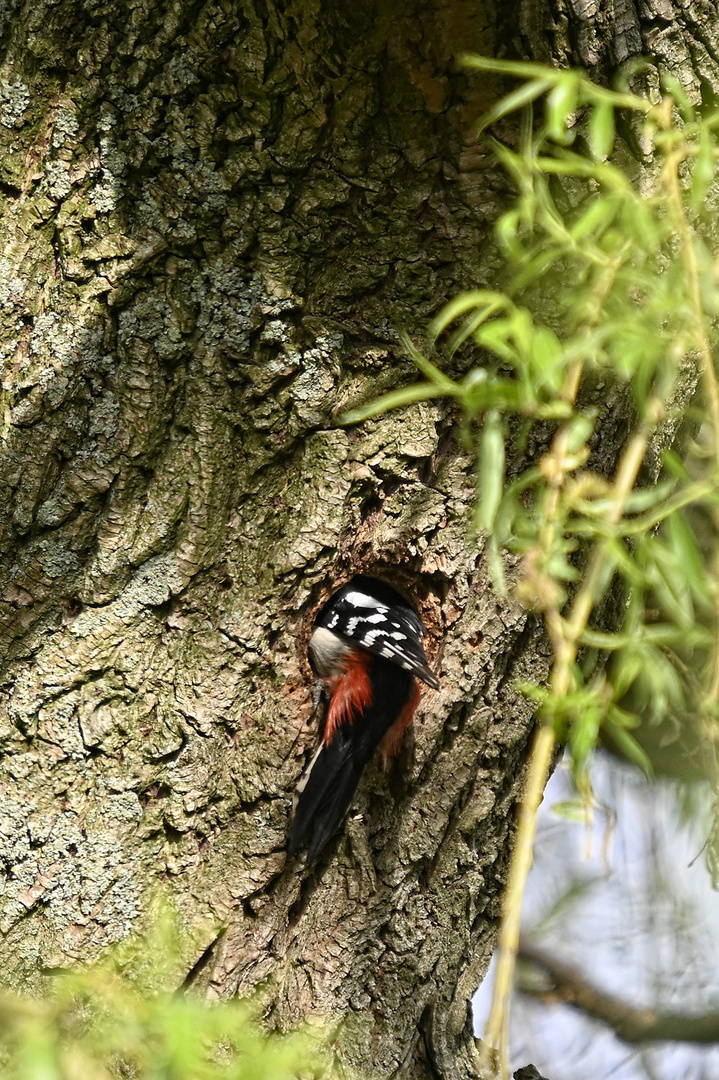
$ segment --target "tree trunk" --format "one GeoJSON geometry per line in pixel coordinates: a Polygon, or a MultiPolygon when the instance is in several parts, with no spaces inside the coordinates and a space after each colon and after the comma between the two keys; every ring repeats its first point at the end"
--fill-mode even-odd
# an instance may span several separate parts
{"type": "MultiPolygon", "coordinates": [[[[478,547],[467,538],[475,478],[450,407],[422,404],[349,431],[336,423],[341,410],[415,378],[397,340],[398,327],[420,333],[443,302],[466,286],[495,283],[499,265],[489,237],[507,186],[472,136],[471,122],[498,94],[494,81],[453,72],[450,57],[459,50],[498,51],[499,14],[474,2],[332,4],[309,0],[254,5],[251,1],[33,0],[6,12],[0,87],[3,401],[0,617],[2,621],[2,966],[6,983],[37,987],[47,969],[90,959],[140,926],[153,890],[168,886],[183,920],[183,953],[177,977],[217,995],[261,989],[272,1021],[287,1027],[314,1013],[338,1025],[337,1055],[369,1076],[454,1077],[468,1033],[467,1002],[489,963],[532,721],[530,706],[513,689],[516,675],[542,679],[548,658],[539,629],[517,606],[493,596],[478,547]],[[389,770],[367,769],[351,820],[319,867],[308,874],[283,854],[291,794],[315,741],[306,641],[318,606],[355,572],[380,573],[414,593],[430,630],[427,649],[444,687],[425,696],[403,755],[389,770]]],[[[524,51],[565,58],[575,16],[526,5],[524,51]]],[[[584,12],[579,53],[584,57],[592,17],[584,12]]],[[[624,429],[608,426],[607,461],[624,429]]]]}

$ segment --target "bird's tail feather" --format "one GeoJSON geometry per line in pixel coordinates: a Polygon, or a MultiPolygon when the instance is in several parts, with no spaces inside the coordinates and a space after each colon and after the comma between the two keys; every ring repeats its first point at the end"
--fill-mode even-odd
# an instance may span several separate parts
{"type": "Polygon", "coordinates": [[[328,842],[348,811],[361,777],[365,762],[355,760],[350,740],[340,730],[328,745],[322,744],[310,763],[298,787],[292,818],[291,835],[287,850],[290,855],[295,854],[306,841],[307,835],[311,834],[307,858],[308,864],[314,862],[328,842]]]}

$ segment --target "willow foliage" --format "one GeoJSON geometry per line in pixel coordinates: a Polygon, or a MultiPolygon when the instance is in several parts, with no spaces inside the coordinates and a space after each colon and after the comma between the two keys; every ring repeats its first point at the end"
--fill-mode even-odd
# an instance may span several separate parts
{"type": "MultiPolygon", "coordinates": [[[[503,289],[480,289],[460,295],[439,313],[430,331],[431,359],[404,339],[423,381],[385,396],[345,417],[353,422],[422,398],[453,398],[477,454],[478,492],[474,528],[484,534],[497,589],[508,589],[544,620],[553,655],[548,684],[522,687],[538,704],[539,725],[508,888],[497,988],[487,1041],[500,1047],[500,1071],[506,1076],[506,1010],[524,880],[530,863],[535,816],[557,739],[569,746],[580,791],[589,799],[588,763],[602,736],[650,773],[642,730],[669,722],[690,731],[714,787],[719,703],[719,385],[716,368],[719,265],[712,236],[717,207],[717,111],[696,111],[676,80],[666,79],[662,98],[653,102],[629,91],[630,71],[617,90],[596,86],[581,72],[467,56],[467,67],[520,81],[482,120],[481,131],[514,184],[517,199],[496,225],[497,240],[506,257],[509,285],[503,289]],[[626,387],[634,410],[613,476],[595,466],[600,427],[597,388],[626,387]],[[518,111],[522,135],[512,147],[487,132],[518,111]],[[614,152],[619,120],[643,161],[614,152]],[[511,476],[506,468],[534,443],[546,449],[511,476]],[[457,351],[475,358],[467,374],[450,377],[457,351]],[[519,571],[505,582],[505,552],[519,557],[519,571]],[[609,597],[615,621],[605,618],[609,597]]],[[[709,863],[715,876],[717,858],[710,842],[709,863]]]]}

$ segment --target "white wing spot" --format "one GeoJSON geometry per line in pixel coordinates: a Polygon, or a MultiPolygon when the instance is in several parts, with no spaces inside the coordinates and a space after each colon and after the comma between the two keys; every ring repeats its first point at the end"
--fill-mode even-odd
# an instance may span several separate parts
{"type": "Polygon", "coordinates": [[[385,613],[389,610],[386,606],[378,605],[375,599],[366,594],[353,590],[346,594],[344,600],[355,607],[370,608],[374,608],[379,612],[385,613]]]}

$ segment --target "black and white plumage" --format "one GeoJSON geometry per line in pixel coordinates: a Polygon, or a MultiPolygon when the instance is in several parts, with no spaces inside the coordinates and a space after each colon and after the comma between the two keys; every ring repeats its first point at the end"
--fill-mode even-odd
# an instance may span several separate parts
{"type": "Polygon", "coordinates": [[[288,852],[292,856],[303,844],[308,846],[308,864],[314,861],[333,835],[349,809],[364,768],[378,748],[385,760],[397,751],[421,697],[415,675],[436,690],[440,683],[429,667],[421,640],[426,628],[409,602],[388,584],[360,574],[338,591],[318,614],[309,646],[310,660],[327,703],[321,743],[298,783],[295,795],[288,852]]]}
{"type": "Polygon", "coordinates": [[[316,642],[317,630],[323,628],[342,639],[389,660],[411,672],[434,689],[439,689],[439,680],[429,668],[422,642],[426,629],[418,614],[394,588],[377,579],[359,575],[335,594],[318,616],[309,651],[322,653],[327,638],[321,634],[316,642]]]}

